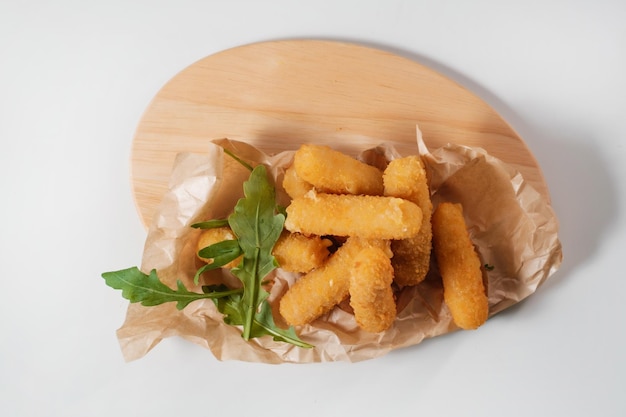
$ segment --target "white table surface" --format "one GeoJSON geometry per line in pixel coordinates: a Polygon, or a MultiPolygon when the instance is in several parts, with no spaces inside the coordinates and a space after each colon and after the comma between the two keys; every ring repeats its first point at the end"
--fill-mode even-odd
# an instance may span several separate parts
{"type": "Polygon", "coordinates": [[[312,1],[80,1],[1,1],[0,6],[0,272],[0,416],[187,416],[196,415],[349,416],[353,415],[496,416],[626,416],[625,267],[626,131],[626,3],[617,0],[573,1],[312,1]],[[290,38],[317,38],[355,42],[396,52],[427,64],[470,89],[494,107],[526,141],[543,168],[561,226],[564,262],[560,270],[531,298],[492,319],[478,331],[453,333],[367,362],[302,365],[270,365],[217,361],[208,350],[178,339],[167,339],[139,361],[124,363],[115,334],[124,317],[127,304],[118,292],[105,286],[100,273],[139,264],[146,233],[139,220],[131,194],[128,159],[134,130],[151,97],[177,72],[201,58],[224,49],[254,42],[290,38]]]}

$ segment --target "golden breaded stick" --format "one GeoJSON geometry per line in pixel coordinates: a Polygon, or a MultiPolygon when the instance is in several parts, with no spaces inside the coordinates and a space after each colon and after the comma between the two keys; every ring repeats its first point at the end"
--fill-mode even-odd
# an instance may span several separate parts
{"type": "Polygon", "coordinates": [[[388,329],[396,318],[396,306],[393,291],[391,287],[394,276],[394,272],[390,257],[383,251],[374,247],[369,247],[361,251],[354,260],[354,265],[351,272],[349,292],[350,296],[350,304],[354,311],[356,321],[360,328],[368,332],[377,333],[388,329]]]}
{"type": "Polygon", "coordinates": [[[280,302],[279,311],[289,325],[301,325],[309,323],[331,310],[348,296],[350,283],[350,271],[353,265],[355,256],[366,247],[378,247],[390,255],[389,242],[381,240],[367,240],[351,237],[320,267],[303,276],[285,293],[280,302]]]}
{"type": "Polygon", "coordinates": [[[293,164],[290,167],[286,169],[283,181],[283,187],[288,195],[293,199],[294,198],[301,197],[313,188],[313,185],[312,185],[301,178],[297,173],[293,164]]]}
{"type": "Polygon", "coordinates": [[[329,255],[329,246],[333,243],[329,240],[316,236],[305,236],[301,234],[284,231],[279,238],[272,251],[278,263],[283,270],[291,272],[306,273],[323,264],[326,259],[329,255]]]}
{"type": "Polygon", "coordinates": [[[476,329],[487,320],[489,306],[483,283],[480,260],[470,239],[464,219],[461,204],[441,203],[435,211],[432,218],[434,251],[442,277],[444,292],[444,300],[451,312],[454,321],[461,329],[476,329]]]}
{"type": "Polygon", "coordinates": [[[415,204],[407,200],[393,197],[341,195],[318,193],[311,191],[304,196],[293,200],[287,208],[286,229],[292,232],[298,232],[308,235],[317,235],[354,236],[371,239],[401,239],[414,236],[420,231],[422,216],[421,209],[415,204]]]}
{"type": "Polygon", "coordinates": [[[418,204],[422,211],[422,222],[420,230],[416,236],[406,239],[392,241],[392,249],[394,256],[391,261],[395,272],[394,280],[400,287],[415,285],[424,279],[429,269],[432,244],[432,233],[431,218],[433,209],[425,169],[419,156],[409,156],[391,161],[383,173],[384,187],[384,195],[403,198],[418,204]]]}
{"type": "MultiPolygon", "coordinates": [[[[231,227],[225,226],[224,227],[214,228],[203,230],[198,240],[196,253],[202,249],[216,243],[228,240],[235,240],[236,237],[230,228],[231,227]]],[[[240,263],[243,256],[240,256],[223,267],[232,269],[240,263]]],[[[198,258],[208,263],[212,263],[212,259],[203,258],[198,255],[198,258]]]]}
{"type": "Polygon", "coordinates": [[[311,184],[319,191],[340,194],[351,194],[382,195],[383,189],[382,172],[378,169],[340,152],[326,146],[303,144],[294,156],[294,166],[299,176],[305,181],[311,184]]]}

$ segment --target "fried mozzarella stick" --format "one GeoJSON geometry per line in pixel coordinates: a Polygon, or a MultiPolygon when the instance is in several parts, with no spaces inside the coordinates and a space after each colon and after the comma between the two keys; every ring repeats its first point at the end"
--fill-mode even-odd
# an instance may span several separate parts
{"type": "Polygon", "coordinates": [[[330,253],[328,249],[332,242],[327,239],[323,239],[318,236],[305,236],[301,234],[284,231],[279,238],[272,251],[279,265],[283,270],[291,272],[306,273],[323,264],[330,253]]]}
{"type": "Polygon", "coordinates": [[[432,244],[432,233],[431,218],[433,209],[424,166],[419,156],[410,156],[391,161],[383,173],[384,187],[384,195],[403,198],[413,202],[419,206],[422,211],[422,221],[419,233],[414,237],[392,241],[392,250],[394,254],[392,262],[395,273],[394,281],[401,287],[415,285],[421,282],[425,277],[429,269],[432,244]]]}
{"type": "Polygon", "coordinates": [[[348,297],[350,285],[350,272],[356,256],[364,249],[368,247],[376,247],[391,255],[388,241],[378,240],[368,240],[350,237],[323,265],[303,276],[285,293],[280,302],[279,309],[280,313],[287,323],[291,325],[303,325],[311,322],[317,318],[330,311],[338,304],[348,297]]]}
{"type": "Polygon", "coordinates": [[[480,260],[470,239],[463,216],[462,206],[460,204],[442,203],[435,210],[432,218],[434,251],[442,277],[444,293],[444,301],[449,308],[455,323],[462,329],[476,329],[486,321],[488,316],[488,301],[483,283],[480,260]]]}
{"type": "Polygon", "coordinates": [[[318,193],[311,191],[304,196],[293,200],[287,208],[286,229],[292,232],[298,232],[307,235],[317,235],[354,236],[370,239],[402,239],[414,236],[418,233],[421,227],[422,215],[421,209],[415,204],[407,200],[393,197],[353,195],[341,195],[318,193]]]}
{"type": "Polygon", "coordinates": [[[382,195],[383,189],[382,172],[377,168],[366,164],[338,151],[334,150],[327,146],[304,144],[295,152],[293,164],[299,177],[311,184],[319,191],[338,194],[353,194],[382,195]]]}
{"type": "Polygon", "coordinates": [[[393,291],[391,287],[394,276],[394,271],[390,258],[384,251],[374,247],[369,247],[361,251],[354,260],[354,266],[351,272],[349,292],[350,296],[350,304],[354,311],[356,321],[360,328],[368,332],[377,333],[388,329],[396,318],[396,306],[393,291]]]}
{"type": "Polygon", "coordinates": [[[313,188],[311,184],[302,179],[297,173],[293,164],[290,167],[286,169],[282,185],[286,192],[292,199],[303,196],[305,194],[313,188]]]}

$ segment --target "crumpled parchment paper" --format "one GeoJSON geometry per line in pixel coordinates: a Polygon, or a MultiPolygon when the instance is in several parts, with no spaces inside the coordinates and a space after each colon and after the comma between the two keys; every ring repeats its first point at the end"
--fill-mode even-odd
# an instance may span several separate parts
{"type": "MultiPolygon", "coordinates": [[[[469,231],[483,263],[494,267],[486,275],[491,316],[529,296],[559,268],[562,258],[561,245],[558,236],[558,221],[547,199],[530,186],[516,170],[481,149],[451,144],[431,152],[427,148],[418,129],[415,152],[421,154],[427,168],[434,206],[441,201],[462,202],[469,231]]],[[[196,301],[179,312],[172,302],[150,308],[130,303],[125,321],[117,333],[124,357],[128,361],[141,358],[164,338],[178,336],[210,349],[217,359],[272,363],[301,363],[331,361],[360,361],[381,356],[392,350],[420,343],[424,339],[457,330],[443,301],[443,292],[435,263],[425,281],[417,286],[403,289],[398,295],[398,316],[392,327],[385,332],[373,334],[360,330],[349,312],[339,307],[311,324],[297,328],[299,336],[316,348],[304,349],[266,337],[244,342],[239,329],[223,323],[222,317],[211,300],[196,301]]],[[[248,178],[249,172],[223,153],[221,145],[245,160],[267,165],[275,181],[279,203],[286,206],[289,201],[281,186],[284,169],[292,162],[293,150],[270,156],[245,143],[221,139],[207,144],[207,152],[203,154],[178,154],[173,168],[169,188],[160,205],[148,231],[141,268],[146,273],[155,268],[162,282],[174,287],[178,278],[191,290],[201,292],[200,286],[193,285],[193,276],[199,264],[195,257],[196,243],[200,231],[189,227],[194,222],[226,217],[242,194],[242,183],[248,178]]],[[[354,154],[361,159],[381,167],[386,161],[400,156],[393,147],[382,144],[377,147],[354,154]]],[[[278,298],[298,276],[277,270],[270,298],[276,315],[278,298]]],[[[208,279],[225,280],[234,279],[215,271],[208,279]]]]}

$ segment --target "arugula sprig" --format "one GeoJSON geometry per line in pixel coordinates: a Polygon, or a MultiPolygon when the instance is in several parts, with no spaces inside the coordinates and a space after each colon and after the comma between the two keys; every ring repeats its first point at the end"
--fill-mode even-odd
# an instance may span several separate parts
{"type": "Polygon", "coordinates": [[[216,299],[240,294],[243,289],[229,289],[224,287],[217,291],[202,294],[188,291],[182,282],[178,279],[176,291],[172,289],[160,281],[155,270],[152,270],[149,275],[145,274],[135,266],[124,270],[103,273],[102,275],[107,285],[115,289],[122,290],[122,297],[133,303],[138,302],[145,306],[153,306],[168,302],[176,302],[176,309],[181,310],[194,301],[207,298],[216,299]]]}
{"type": "Polygon", "coordinates": [[[206,264],[197,270],[194,277],[194,283],[198,284],[200,276],[207,271],[217,269],[226,265],[240,256],[243,252],[238,240],[226,240],[224,241],[215,243],[198,251],[199,256],[205,259],[210,259],[213,261],[206,264]]]}
{"type": "Polygon", "coordinates": [[[226,150],[224,151],[251,171],[249,179],[243,184],[244,196],[237,203],[232,214],[226,219],[213,220],[193,224],[192,227],[204,229],[229,225],[237,239],[216,243],[200,250],[199,255],[213,261],[198,269],[193,280],[197,283],[202,272],[222,267],[243,254],[242,261],[230,271],[243,283],[243,288],[231,289],[222,286],[203,286],[203,293],[190,292],[181,281],[177,281],[177,289],[173,290],[160,281],[154,270],[148,276],[135,267],[119,271],[109,272],[102,274],[107,284],[113,288],[122,290],[122,296],[132,302],[139,302],[147,307],[169,302],[177,302],[176,306],[180,311],[193,301],[203,299],[212,299],[228,324],[242,327],[242,337],[246,340],[267,335],[272,336],[274,340],[290,343],[303,348],[314,347],[299,338],[293,327],[284,329],[277,326],[273,318],[271,308],[267,300],[269,293],[263,288],[266,277],[279,265],[272,254],[272,250],[283,229],[285,218],[284,210],[276,204],[275,189],[269,180],[265,166],[259,165],[254,168],[226,150]]]}
{"type": "Polygon", "coordinates": [[[275,189],[268,179],[265,166],[259,165],[252,170],[249,180],[243,184],[244,197],[237,202],[233,212],[228,219],[229,224],[237,238],[243,254],[243,260],[238,266],[232,269],[232,273],[242,281],[244,288],[241,301],[241,307],[243,311],[243,338],[249,340],[253,327],[253,321],[261,305],[270,294],[262,288],[262,280],[279,265],[271,252],[282,231],[286,217],[276,209],[275,189]]]}

